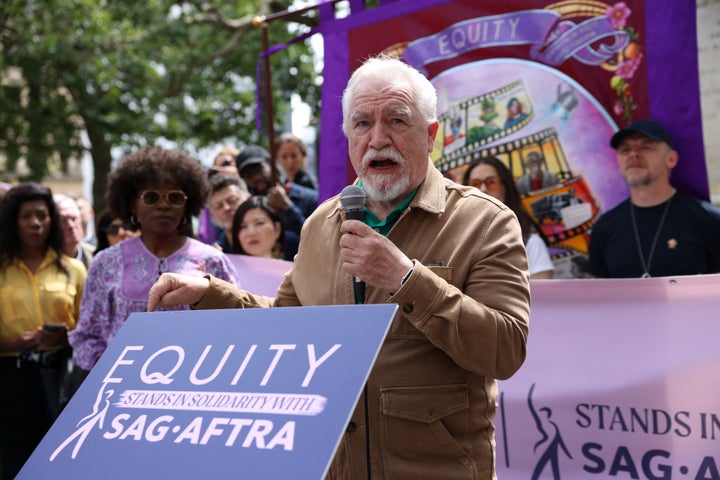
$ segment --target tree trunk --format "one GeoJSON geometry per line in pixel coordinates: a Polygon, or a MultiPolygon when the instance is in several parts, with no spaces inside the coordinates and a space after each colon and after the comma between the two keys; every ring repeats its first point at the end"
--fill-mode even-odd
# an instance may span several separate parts
{"type": "Polygon", "coordinates": [[[111,146],[107,141],[105,137],[104,132],[94,126],[86,123],[86,129],[90,143],[90,152],[94,170],[93,193],[93,207],[97,215],[107,207],[106,202],[107,176],[111,169],[112,158],[111,153],[111,146]]]}

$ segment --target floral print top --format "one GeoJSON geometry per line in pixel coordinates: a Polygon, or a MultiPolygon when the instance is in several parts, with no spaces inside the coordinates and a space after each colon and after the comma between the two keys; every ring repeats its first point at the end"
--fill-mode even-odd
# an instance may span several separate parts
{"type": "MultiPolygon", "coordinates": [[[[236,283],[235,269],[221,251],[189,237],[181,248],[166,258],[158,258],[149,251],[139,237],[123,241],[112,247],[97,254],[90,265],[85,283],[79,318],[76,329],[69,334],[69,341],[73,349],[73,360],[76,365],[86,370],[92,369],[131,312],[146,312],[148,291],[162,273],[169,272],[200,276],[209,274],[232,283],[236,283]]],[[[177,306],[173,310],[188,310],[189,306],[177,306]]]]}

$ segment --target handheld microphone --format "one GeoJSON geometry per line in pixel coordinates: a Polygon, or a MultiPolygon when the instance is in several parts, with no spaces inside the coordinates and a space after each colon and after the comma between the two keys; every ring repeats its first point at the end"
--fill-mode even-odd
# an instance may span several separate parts
{"type": "Polygon", "coordinates": [[[363,209],[366,202],[366,196],[362,188],[355,185],[348,185],[341,192],[339,200],[346,214],[346,219],[364,221],[364,213],[363,209]]]}
{"type": "MultiPolygon", "coordinates": [[[[366,201],[366,196],[364,191],[359,187],[355,185],[347,185],[342,191],[339,198],[341,204],[345,212],[346,219],[364,221],[364,208],[366,201]]],[[[356,303],[360,304],[364,303],[365,297],[365,283],[353,275],[353,283],[356,303]]]]}

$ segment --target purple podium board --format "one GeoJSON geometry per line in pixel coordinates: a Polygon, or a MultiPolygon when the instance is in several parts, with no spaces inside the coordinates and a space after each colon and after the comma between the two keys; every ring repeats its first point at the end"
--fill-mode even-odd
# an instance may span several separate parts
{"type": "Polygon", "coordinates": [[[323,479],[398,307],[387,304],[259,309],[236,309],[132,314],[21,471],[17,479],[153,479],[164,478],[323,479]]]}

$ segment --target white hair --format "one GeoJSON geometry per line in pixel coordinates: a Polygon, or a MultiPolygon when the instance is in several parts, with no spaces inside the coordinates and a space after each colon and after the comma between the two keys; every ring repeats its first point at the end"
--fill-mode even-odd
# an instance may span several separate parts
{"type": "Polygon", "coordinates": [[[68,207],[77,213],[79,218],[81,213],[76,201],[71,197],[67,195],[63,194],[54,194],[53,199],[59,211],[64,206],[68,207]]]}
{"type": "Polygon", "coordinates": [[[436,122],[437,96],[436,89],[426,77],[414,68],[395,57],[384,55],[368,59],[353,73],[343,93],[342,102],[343,119],[342,130],[347,136],[347,131],[350,112],[349,112],[357,85],[361,84],[363,80],[370,78],[374,80],[383,79],[387,81],[389,85],[398,85],[409,83],[413,94],[415,103],[423,118],[428,125],[436,122]]]}

